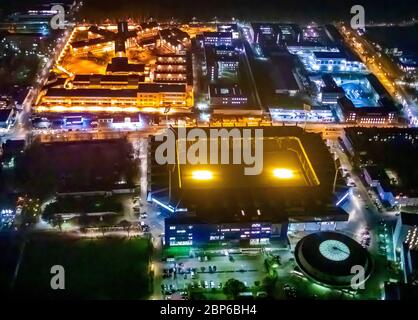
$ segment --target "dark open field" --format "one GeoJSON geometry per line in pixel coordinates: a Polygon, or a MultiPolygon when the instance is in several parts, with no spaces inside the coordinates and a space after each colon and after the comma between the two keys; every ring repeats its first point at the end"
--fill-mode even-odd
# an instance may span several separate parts
{"type": "MultiPolygon", "coordinates": [[[[89,240],[76,240],[53,236],[38,236],[28,241],[24,253],[23,258],[12,297],[21,298],[41,298],[56,299],[67,298],[90,299],[147,299],[149,287],[148,266],[149,248],[148,241],[143,239],[111,239],[89,240]],[[52,276],[50,272],[52,265],[62,265],[65,270],[65,290],[52,290],[49,285],[52,276]]],[[[5,250],[0,265],[1,274],[0,283],[2,293],[7,293],[19,249],[9,241],[7,247],[4,241],[1,248],[5,250]]]]}

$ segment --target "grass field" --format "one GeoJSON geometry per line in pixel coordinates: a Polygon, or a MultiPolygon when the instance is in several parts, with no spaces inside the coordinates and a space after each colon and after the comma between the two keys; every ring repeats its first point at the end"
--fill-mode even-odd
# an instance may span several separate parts
{"type": "Polygon", "coordinates": [[[148,259],[150,252],[148,240],[142,239],[111,239],[89,240],[71,240],[54,237],[43,237],[39,239],[32,239],[27,244],[24,256],[17,280],[14,295],[18,297],[26,297],[58,299],[63,298],[99,299],[147,299],[149,292],[148,259]],[[50,285],[51,276],[50,270],[53,265],[62,265],[65,270],[65,290],[51,290],[50,285]]]}

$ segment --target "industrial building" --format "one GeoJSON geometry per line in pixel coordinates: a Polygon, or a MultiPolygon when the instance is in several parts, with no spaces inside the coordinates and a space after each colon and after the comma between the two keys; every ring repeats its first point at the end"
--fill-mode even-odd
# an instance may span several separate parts
{"type": "MultiPolygon", "coordinates": [[[[150,151],[149,199],[172,215],[166,219],[165,229],[166,245],[196,245],[214,242],[224,242],[258,244],[268,243],[272,240],[287,241],[287,230],[325,230],[334,230],[339,228],[339,224],[347,220],[348,216],[342,209],[335,206],[332,191],[332,183],[335,168],[328,150],[319,135],[311,133],[307,134],[299,127],[265,127],[263,139],[264,151],[263,170],[260,175],[243,175],[243,164],[176,164],[170,172],[171,180],[166,166],[158,165],[153,157],[160,143],[151,137],[150,151]]],[[[240,133],[243,128],[235,128],[240,133]]],[[[209,137],[211,129],[206,129],[209,137]]]]}
{"type": "Polygon", "coordinates": [[[136,89],[139,83],[145,82],[145,76],[133,74],[129,75],[123,75],[111,74],[107,75],[97,74],[77,74],[71,79],[67,79],[65,86],[72,89],[90,88],[117,89],[136,89]]]}
{"type": "Polygon", "coordinates": [[[239,54],[233,46],[208,46],[210,45],[204,47],[204,53],[206,65],[206,72],[209,80],[214,81],[225,78],[236,78],[238,73],[239,65],[239,54]]]}
{"type": "Polygon", "coordinates": [[[401,212],[398,217],[393,235],[393,241],[394,249],[401,263],[403,274],[403,282],[409,284],[416,284],[417,279],[415,273],[418,267],[418,214],[412,213],[401,212]]]}
{"type": "Polygon", "coordinates": [[[154,82],[165,83],[185,83],[190,86],[193,84],[193,75],[192,68],[191,57],[189,53],[185,54],[174,54],[158,55],[156,59],[155,67],[154,72],[154,82]]]}
{"type": "Polygon", "coordinates": [[[185,53],[187,48],[190,46],[190,37],[187,32],[182,31],[178,28],[170,28],[168,29],[163,29],[159,31],[159,36],[157,39],[156,45],[165,49],[175,54],[185,53]]]}
{"type": "Polygon", "coordinates": [[[149,68],[144,65],[146,64],[137,64],[129,63],[127,57],[116,57],[112,58],[111,63],[108,64],[106,68],[106,74],[123,75],[135,74],[140,75],[149,74],[149,68]]]}
{"type": "Polygon", "coordinates": [[[223,85],[209,84],[209,95],[210,105],[215,106],[224,105],[228,105],[228,106],[232,105],[243,106],[248,103],[248,99],[242,92],[242,91],[238,85],[223,85]]]}
{"type": "Polygon", "coordinates": [[[355,122],[363,124],[388,124],[398,122],[399,111],[390,95],[387,91],[375,76],[371,74],[369,74],[362,80],[353,81],[339,81],[344,90],[345,94],[344,97],[337,99],[338,109],[338,114],[341,120],[347,122],[355,122]]]}
{"type": "Polygon", "coordinates": [[[120,21],[117,25],[117,31],[115,32],[105,29],[100,28],[96,26],[92,26],[88,28],[87,39],[78,40],[70,42],[70,47],[71,53],[75,56],[84,56],[90,53],[97,54],[112,50],[116,53],[125,53],[126,49],[135,45],[135,39],[137,36],[137,30],[129,30],[127,21],[120,21]]]}
{"type": "Polygon", "coordinates": [[[253,43],[256,43],[266,47],[271,47],[277,45],[281,45],[287,43],[287,42],[296,43],[300,42],[302,39],[302,31],[300,27],[296,24],[288,24],[266,23],[260,23],[256,22],[251,24],[250,32],[253,43]]]}
{"type": "Polygon", "coordinates": [[[358,165],[362,168],[365,181],[369,186],[374,188],[382,201],[389,206],[408,207],[418,206],[418,188],[416,176],[416,169],[411,165],[416,163],[413,160],[417,150],[418,133],[416,129],[410,128],[346,128],[342,141],[350,155],[359,159],[358,165]]]}
{"type": "Polygon", "coordinates": [[[206,45],[221,46],[232,46],[233,44],[233,39],[232,32],[204,32],[203,35],[203,45],[208,46],[206,45]]]}
{"type": "Polygon", "coordinates": [[[179,108],[186,112],[191,104],[187,104],[188,94],[186,89],[186,85],[178,84],[170,84],[140,83],[136,89],[120,89],[116,90],[110,89],[94,89],[90,88],[80,89],[69,89],[51,88],[43,95],[39,104],[35,109],[38,112],[67,112],[76,111],[95,112],[140,112],[145,107],[152,107],[155,112],[163,111],[167,106],[174,109],[179,108]]]}

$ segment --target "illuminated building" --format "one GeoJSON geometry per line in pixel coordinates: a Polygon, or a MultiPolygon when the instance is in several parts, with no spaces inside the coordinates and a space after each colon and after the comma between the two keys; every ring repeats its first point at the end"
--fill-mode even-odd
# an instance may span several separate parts
{"type": "Polygon", "coordinates": [[[223,46],[223,45],[227,46],[231,46],[233,45],[233,41],[232,32],[204,32],[203,35],[203,45],[223,46]]]}
{"type": "Polygon", "coordinates": [[[76,74],[73,79],[71,79],[66,83],[66,87],[73,89],[86,88],[92,88],[115,89],[136,89],[139,83],[145,82],[145,76],[133,74],[129,75],[118,75],[110,74],[112,75],[92,74],[76,74]]]}
{"type": "Polygon", "coordinates": [[[136,89],[94,89],[90,88],[78,89],[69,89],[51,88],[43,95],[39,104],[35,109],[39,112],[120,112],[134,112],[147,111],[146,107],[151,107],[151,112],[163,112],[166,107],[173,108],[173,111],[179,108],[186,113],[190,107],[189,97],[185,85],[177,84],[166,84],[140,83],[136,89]]]}
{"type": "Polygon", "coordinates": [[[238,27],[236,23],[226,23],[222,24],[217,24],[217,32],[230,32],[232,33],[232,37],[233,39],[237,39],[239,38],[239,34],[238,27]]]}
{"type": "MultiPolygon", "coordinates": [[[[24,12],[16,12],[8,16],[4,22],[0,22],[0,31],[5,31],[11,34],[32,34],[44,36],[48,36],[51,32],[50,24],[52,17],[58,13],[56,10],[51,10],[52,5],[41,5],[36,8],[33,8],[24,12]]],[[[72,9],[72,4],[68,5],[61,3],[67,11],[72,9]]]]}
{"type": "Polygon", "coordinates": [[[323,104],[336,104],[339,98],[340,98],[344,96],[344,90],[336,84],[334,80],[330,74],[325,74],[321,76],[323,85],[320,90],[321,95],[320,99],[323,104]]]}
{"type": "Polygon", "coordinates": [[[418,194],[414,192],[409,192],[401,187],[400,182],[396,183],[397,179],[396,174],[393,170],[386,170],[378,166],[373,165],[363,167],[363,172],[365,180],[370,187],[375,187],[378,193],[381,200],[386,202],[392,206],[398,205],[401,206],[418,206],[418,194]]]}
{"type": "Polygon", "coordinates": [[[89,52],[93,54],[99,54],[105,52],[111,52],[115,50],[114,42],[107,39],[97,38],[92,39],[75,41],[71,43],[70,48],[72,55],[77,57],[86,56],[89,52]]]}
{"type": "Polygon", "coordinates": [[[418,55],[416,54],[403,54],[399,57],[398,58],[398,64],[401,69],[406,72],[410,72],[413,73],[418,71],[418,55]]]}
{"type": "Polygon", "coordinates": [[[154,73],[154,82],[165,83],[186,83],[191,86],[192,84],[192,69],[190,55],[186,54],[187,55],[158,55],[156,61],[154,73]]]}
{"type": "Polygon", "coordinates": [[[214,81],[228,77],[232,76],[237,77],[238,70],[239,66],[239,55],[233,46],[205,46],[204,50],[206,65],[206,72],[208,77],[210,81],[214,81]]]}
{"type": "Polygon", "coordinates": [[[416,170],[413,160],[417,153],[418,130],[413,128],[354,128],[346,128],[343,136],[342,141],[346,149],[351,156],[359,159],[359,164],[363,171],[364,179],[369,186],[375,188],[382,202],[392,207],[395,206],[402,207],[406,206],[413,207],[418,205],[418,184],[415,178],[416,170]],[[396,159],[398,160],[388,162],[387,159],[396,159]],[[384,158],[381,157],[382,150],[384,150],[384,158]]]}
{"type": "Polygon", "coordinates": [[[337,72],[338,71],[356,71],[365,70],[365,65],[361,62],[356,60],[352,60],[348,59],[346,55],[340,52],[329,52],[321,51],[319,52],[314,52],[312,58],[313,59],[311,63],[313,69],[319,71],[337,72]]]}
{"type": "Polygon", "coordinates": [[[126,50],[126,46],[130,47],[135,44],[134,38],[136,38],[137,30],[128,30],[128,23],[125,21],[120,21],[117,25],[117,32],[113,32],[109,30],[103,29],[96,26],[91,26],[88,30],[88,39],[74,41],[70,43],[72,55],[81,56],[91,53],[101,53],[113,50],[117,54],[124,54],[126,50]]]}
{"type": "Polygon", "coordinates": [[[364,277],[358,282],[358,286],[368,280],[373,268],[371,257],[366,249],[353,239],[341,233],[331,232],[320,232],[307,235],[298,242],[295,248],[295,259],[297,264],[301,271],[314,281],[326,286],[333,287],[348,287],[352,286],[353,272],[353,267],[362,267],[364,271],[364,277]]]}
{"type": "Polygon", "coordinates": [[[150,21],[148,22],[144,22],[140,24],[140,29],[139,33],[142,37],[146,38],[155,36],[157,35],[159,30],[159,26],[157,22],[155,21],[150,21]]]}
{"type": "Polygon", "coordinates": [[[171,51],[172,52],[177,54],[185,52],[190,45],[190,36],[185,32],[177,28],[172,28],[168,29],[163,29],[159,31],[159,38],[157,38],[157,45],[171,51]]]}
{"type": "Polygon", "coordinates": [[[374,75],[370,74],[365,78],[365,84],[359,83],[359,81],[352,81],[342,82],[342,86],[345,92],[345,96],[338,99],[337,100],[338,107],[337,112],[341,120],[346,122],[366,124],[380,124],[397,123],[399,112],[393,100],[388,92],[374,75]]]}
{"type": "Polygon", "coordinates": [[[253,42],[265,46],[274,46],[279,44],[283,44],[289,42],[296,43],[301,41],[302,35],[302,31],[298,25],[294,24],[288,24],[266,23],[251,23],[250,31],[253,42]]]}
{"type": "Polygon", "coordinates": [[[0,128],[9,128],[13,123],[13,121],[15,113],[13,109],[9,108],[3,108],[5,109],[0,109],[0,128]]]}
{"type": "Polygon", "coordinates": [[[418,214],[412,213],[401,212],[398,217],[393,235],[393,243],[396,254],[396,259],[401,262],[401,265],[403,273],[404,283],[411,283],[416,280],[414,273],[418,267],[418,214]]]}
{"type": "Polygon", "coordinates": [[[238,85],[221,85],[209,84],[209,96],[210,104],[214,106],[221,105],[245,105],[248,103],[248,99],[242,92],[238,85]]]}
{"type": "Polygon", "coordinates": [[[161,108],[162,107],[181,107],[185,108],[191,105],[187,104],[188,94],[186,89],[186,85],[182,84],[167,84],[147,83],[143,83],[138,86],[138,102],[139,106],[148,107],[148,106],[161,108]]]}
{"type": "MultiPolygon", "coordinates": [[[[224,243],[231,242],[253,244],[266,244],[273,240],[286,240],[287,231],[292,232],[296,230],[337,230],[349,217],[343,210],[335,206],[332,191],[333,177],[335,173],[335,166],[327,148],[318,134],[306,133],[299,127],[265,127],[263,139],[263,169],[259,175],[244,175],[243,164],[232,164],[232,158],[229,164],[176,164],[173,168],[169,185],[167,167],[158,164],[154,158],[155,150],[161,142],[156,141],[154,137],[150,138],[150,168],[149,183],[151,187],[149,199],[173,216],[166,219],[165,234],[167,245],[196,245],[212,242],[224,243]]],[[[217,140],[220,147],[219,139],[209,135],[212,129],[198,128],[205,131],[211,142],[205,147],[217,140]]],[[[244,128],[234,128],[234,138],[240,140],[235,135],[241,133],[244,128]]],[[[233,147],[230,143],[227,151],[231,156],[233,147]]],[[[185,131],[190,132],[190,127],[185,131]]],[[[185,144],[191,145],[190,141],[185,144]]]]}
{"type": "MultiPolygon", "coordinates": [[[[190,217],[188,214],[180,213],[169,218],[165,219],[165,243],[171,246],[194,245],[201,245],[209,243],[230,242],[234,243],[247,242],[251,245],[265,245],[270,243],[272,232],[272,226],[271,222],[258,222],[254,223],[248,222],[224,222],[216,224],[208,224],[195,217],[190,217]]],[[[284,230],[273,230],[275,236],[278,236],[284,230]]]]}
{"type": "Polygon", "coordinates": [[[126,57],[116,57],[112,58],[111,63],[108,64],[106,68],[106,74],[124,75],[133,74],[143,75],[149,73],[149,69],[143,64],[133,64],[128,62],[128,58],[126,57]]]}

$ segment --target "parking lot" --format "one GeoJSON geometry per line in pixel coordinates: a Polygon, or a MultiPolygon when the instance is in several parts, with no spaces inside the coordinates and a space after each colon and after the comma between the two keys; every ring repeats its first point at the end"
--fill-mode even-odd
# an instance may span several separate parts
{"type": "Polygon", "coordinates": [[[266,275],[266,270],[264,264],[264,256],[260,253],[242,253],[240,254],[235,254],[212,256],[204,256],[189,258],[178,258],[174,261],[168,261],[164,263],[163,270],[164,274],[161,288],[163,294],[168,295],[178,291],[183,291],[190,286],[197,289],[222,289],[227,280],[233,278],[241,281],[248,287],[253,287],[256,281],[261,281],[266,275]]]}

